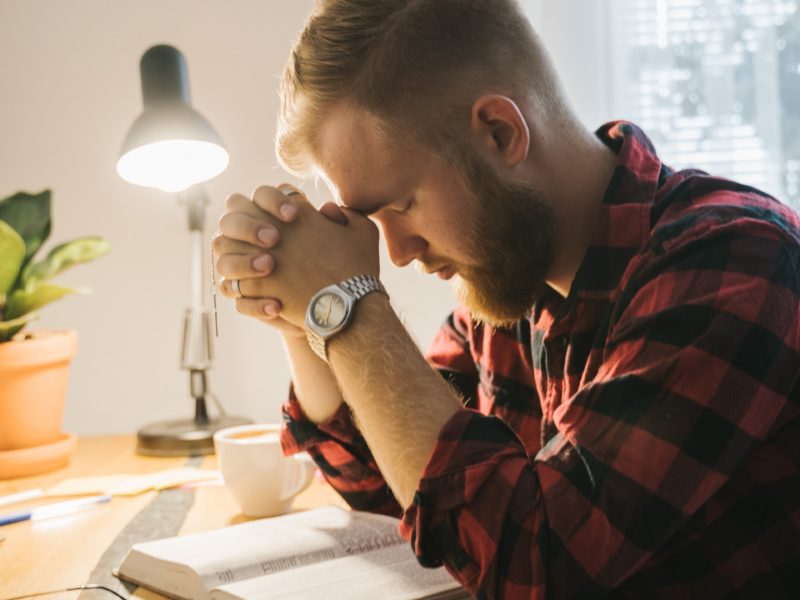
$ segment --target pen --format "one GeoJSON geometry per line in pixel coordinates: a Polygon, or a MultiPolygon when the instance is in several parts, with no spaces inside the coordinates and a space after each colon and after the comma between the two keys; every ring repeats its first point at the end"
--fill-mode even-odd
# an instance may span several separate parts
{"type": "Polygon", "coordinates": [[[43,495],[43,491],[40,489],[34,489],[0,497],[0,506],[11,504],[24,501],[38,498],[43,495]]]}
{"type": "Polygon", "coordinates": [[[74,513],[111,500],[112,495],[99,495],[80,499],[61,502],[35,507],[28,511],[4,515],[0,515],[0,526],[7,525],[18,522],[29,520],[35,521],[74,513]]]}

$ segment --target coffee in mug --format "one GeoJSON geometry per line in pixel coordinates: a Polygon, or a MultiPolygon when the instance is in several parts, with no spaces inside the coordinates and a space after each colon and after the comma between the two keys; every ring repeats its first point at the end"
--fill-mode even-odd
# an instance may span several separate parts
{"type": "Polygon", "coordinates": [[[245,516],[252,517],[267,517],[287,513],[295,496],[308,487],[312,480],[316,466],[307,455],[284,456],[280,444],[280,424],[252,424],[232,427],[217,431],[214,435],[214,444],[220,470],[223,478],[245,516]]]}

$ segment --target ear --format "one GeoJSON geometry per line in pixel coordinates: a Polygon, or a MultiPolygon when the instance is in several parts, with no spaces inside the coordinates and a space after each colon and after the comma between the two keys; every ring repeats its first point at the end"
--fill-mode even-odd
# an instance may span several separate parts
{"type": "Polygon", "coordinates": [[[508,97],[497,95],[487,95],[479,98],[473,103],[470,122],[471,131],[478,141],[481,147],[503,163],[510,167],[515,167],[521,163],[527,158],[531,141],[529,128],[517,104],[508,97]]]}

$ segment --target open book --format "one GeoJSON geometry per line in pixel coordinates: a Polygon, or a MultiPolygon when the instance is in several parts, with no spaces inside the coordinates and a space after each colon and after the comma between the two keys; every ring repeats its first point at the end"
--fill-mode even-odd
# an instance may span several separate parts
{"type": "Polygon", "coordinates": [[[170,597],[181,599],[241,600],[316,598],[354,600],[434,598],[438,600],[471,597],[444,569],[425,569],[418,564],[408,543],[399,536],[396,519],[386,516],[346,510],[331,506],[269,519],[248,522],[221,529],[137,544],[131,548],[116,572],[118,577],[170,597]]]}

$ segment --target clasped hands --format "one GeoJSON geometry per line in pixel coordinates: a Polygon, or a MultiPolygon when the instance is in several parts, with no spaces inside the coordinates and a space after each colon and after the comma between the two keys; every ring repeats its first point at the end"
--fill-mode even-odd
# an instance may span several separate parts
{"type": "Polygon", "coordinates": [[[257,188],[250,199],[240,194],[233,194],[226,199],[226,211],[219,221],[219,231],[212,243],[217,271],[221,277],[218,289],[227,297],[235,298],[238,312],[267,322],[288,335],[302,334],[306,308],[313,295],[325,286],[362,274],[379,275],[378,234],[376,226],[360,213],[328,203],[317,210],[302,193],[287,184],[278,187],[262,186],[257,188]],[[237,297],[232,288],[233,279],[238,279],[242,297],[237,297]]]}

